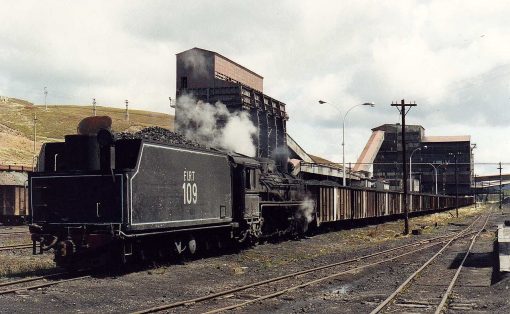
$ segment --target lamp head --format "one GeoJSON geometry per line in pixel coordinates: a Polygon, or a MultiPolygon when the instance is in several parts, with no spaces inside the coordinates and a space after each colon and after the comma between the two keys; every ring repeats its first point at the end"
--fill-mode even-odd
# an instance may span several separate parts
{"type": "Polygon", "coordinates": [[[324,104],[328,102],[321,100],[317,101],[320,103],[318,104],[324,104]]]}
{"type": "Polygon", "coordinates": [[[375,106],[375,104],[371,102],[369,102],[361,104],[364,106],[368,106],[373,107],[375,106]]]}

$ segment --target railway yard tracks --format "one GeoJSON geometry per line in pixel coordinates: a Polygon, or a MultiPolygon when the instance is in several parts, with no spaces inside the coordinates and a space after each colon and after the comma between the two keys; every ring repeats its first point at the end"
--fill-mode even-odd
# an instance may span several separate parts
{"type": "Polygon", "coordinates": [[[8,238],[13,236],[17,238],[25,236],[30,236],[30,234],[28,231],[16,230],[12,230],[10,231],[1,231],[0,234],[0,251],[6,251],[18,249],[25,249],[32,248],[32,243],[23,243],[7,245],[1,245],[5,238],[8,238]]]}
{"type": "Polygon", "coordinates": [[[30,243],[26,243],[28,244],[18,244],[14,245],[0,246],[0,251],[6,251],[18,249],[26,249],[31,248],[34,246],[30,243]]]}
{"type": "Polygon", "coordinates": [[[364,269],[406,257],[426,250],[430,250],[439,245],[443,245],[438,255],[447,247],[457,240],[469,236],[478,235],[481,231],[473,231],[476,224],[481,220],[480,215],[468,226],[460,231],[396,247],[382,251],[346,260],[304,270],[236,287],[194,298],[157,306],[134,312],[136,314],[166,311],[174,309],[180,311],[184,307],[191,312],[216,313],[243,307],[266,300],[280,297],[285,294],[318,284],[332,280],[344,275],[355,274],[364,269]]]}
{"type": "Polygon", "coordinates": [[[27,231],[13,231],[11,232],[0,232],[0,236],[7,236],[15,234],[24,234],[28,235],[31,234],[27,231]]]}
{"type": "Polygon", "coordinates": [[[399,313],[405,310],[411,310],[415,312],[430,312],[433,310],[436,314],[444,312],[448,307],[449,299],[464,264],[481,232],[485,230],[491,214],[490,211],[483,220],[480,216],[470,225],[470,228],[478,230],[469,233],[472,237],[459,242],[453,243],[454,238],[446,243],[443,247],[412,274],[389,296],[374,309],[370,314],[383,313],[399,313]],[[457,263],[457,258],[462,255],[462,260],[457,263]],[[466,242],[470,245],[466,249],[466,242]]]}
{"type": "MultiPolygon", "coordinates": [[[[238,283],[230,283],[227,287],[197,295],[181,300],[177,299],[136,311],[131,313],[176,312],[218,313],[236,309],[249,311],[260,307],[265,308],[270,304],[278,304],[287,300],[292,300],[298,295],[319,289],[335,280],[353,280],[354,276],[368,269],[380,267],[385,264],[405,263],[409,260],[411,265],[418,265],[418,269],[406,279],[401,279],[395,285],[401,285],[391,293],[390,287],[385,288],[387,292],[378,294],[377,302],[390,295],[378,305],[370,301],[365,304],[371,308],[376,307],[371,313],[431,312],[442,313],[448,309],[455,310],[457,306],[452,301],[454,287],[465,263],[479,235],[486,229],[491,213],[489,212],[476,217],[468,226],[454,225],[455,231],[431,238],[425,239],[360,256],[282,275],[246,284],[238,283]],[[419,256],[421,260],[429,259],[421,265],[417,261],[419,256]]],[[[6,279],[0,282],[0,296],[22,294],[26,291],[40,289],[68,282],[86,279],[94,277],[87,271],[73,272],[55,272],[47,275],[24,278],[17,280],[6,279]]],[[[32,243],[0,247],[0,251],[27,248],[32,248],[32,243]]]]}
{"type": "Polygon", "coordinates": [[[66,282],[84,279],[92,277],[90,275],[76,276],[66,272],[56,273],[47,275],[8,281],[0,282],[0,295],[2,295],[21,292],[22,291],[32,290],[51,286],[66,282]],[[31,284],[35,282],[39,282],[41,283],[31,284]],[[25,285],[29,283],[32,285],[25,285]],[[4,288],[9,287],[6,289],[4,288]]]}

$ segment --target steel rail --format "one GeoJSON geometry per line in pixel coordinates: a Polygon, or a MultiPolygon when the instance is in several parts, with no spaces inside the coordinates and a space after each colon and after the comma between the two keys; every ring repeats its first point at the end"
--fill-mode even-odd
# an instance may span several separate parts
{"type": "MultiPolygon", "coordinates": [[[[369,313],[372,314],[380,313],[390,302],[394,300],[396,296],[402,292],[417,275],[418,275],[430,264],[445,250],[449,247],[452,242],[461,236],[457,236],[448,241],[441,249],[428,260],[417,270],[406,279],[395,291],[382,302],[376,308],[369,313]]],[[[472,227],[482,216],[478,216],[465,230],[472,227]]]]}
{"type": "MultiPolygon", "coordinates": [[[[276,277],[239,287],[192,299],[176,302],[169,304],[154,307],[138,311],[132,312],[132,314],[152,313],[177,307],[189,304],[199,303],[200,302],[213,299],[236,292],[263,285],[302,275],[337,266],[360,261],[366,259],[398,250],[423,244],[429,243],[435,240],[449,238],[458,236],[469,229],[471,225],[458,232],[423,240],[374,253],[338,262],[317,267],[276,277]]],[[[446,241],[441,241],[429,246],[427,246],[423,249],[440,244],[446,241]]],[[[352,270],[347,271],[345,272],[353,271],[352,270]]],[[[413,253],[417,251],[412,251],[413,253]]]]}
{"type": "MultiPolygon", "coordinates": [[[[314,284],[333,279],[342,275],[352,273],[366,268],[384,263],[395,260],[400,258],[435,246],[446,242],[446,240],[435,243],[395,256],[375,262],[353,268],[346,270],[341,271],[331,275],[310,281],[308,281],[302,284],[288,288],[263,296],[258,297],[258,298],[243,302],[238,304],[225,307],[212,310],[204,313],[208,314],[217,313],[245,306],[249,304],[276,297],[295,290],[301,289],[314,284]]],[[[455,238],[463,237],[461,236],[455,238]]]]}
{"type": "Polygon", "coordinates": [[[29,235],[31,233],[28,231],[14,231],[12,232],[0,232],[0,236],[8,235],[21,234],[25,234],[29,235]]]}
{"type": "Polygon", "coordinates": [[[66,273],[56,273],[54,274],[40,276],[29,278],[22,279],[11,281],[4,282],[0,282],[0,287],[10,286],[13,285],[40,280],[46,279],[50,279],[54,277],[62,276],[68,274],[66,273]]]}
{"type": "Polygon", "coordinates": [[[4,290],[0,291],[0,295],[1,295],[18,292],[19,291],[31,290],[50,286],[60,284],[60,283],[72,281],[79,280],[92,277],[90,275],[86,275],[84,276],[76,277],[49,282],[41,284],[25,287],[21,288],[17,288],[6,290],[4,290]]]}
{"type": "Polygon", "coordinates": [[[16,245],[2,246],[0,247],[0,251],[2,251],[18,249],[32,248],[34,246],[31,244],[19,244],[21,245],[16,245]]]}
{"type": "Polygon", "coordinates": [[[440,303],[436,309],[435,314],[437,314],[441,313],[443,309],[446,304],[448,298],[453,289],[454,286],[460,273],[467,258],[471,252],[472,249],[475,243],[477,238],[483,230],[485,230],[486,226],[491,215],[490,213],[489,213],[482,228],[480,229],[472,239],[467,251],[466,252],[463,259],[458,268],[447,289],[443,295],[442,299],[440,303]]]}

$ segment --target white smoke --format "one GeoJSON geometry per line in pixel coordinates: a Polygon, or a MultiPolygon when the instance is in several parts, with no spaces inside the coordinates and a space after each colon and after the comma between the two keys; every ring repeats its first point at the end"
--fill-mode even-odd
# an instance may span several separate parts
{"type": "Polygon", "coordinates": [[[176,114],[177,116],[176,123],[177,130],[182,133],[185,137],[207,146],[213,147],[231,152],[235,152],[252,157],[256,155],[256,149],[251,138],[257,133],[257,129],[250,119],[249,113],[245,111],[230,112],[224,104],[220,102],[215,103],[214,105],[197,100],[187,95],[183,95],[177,99],[176,114]]]}
{"type": "Polygon", "coordinates": [[[309,197],[305,197],[303,201],[301,203],[299,207],[299,212],[301,216],[305,217],[308,223],[310,223],[313,219],[313,214],[315,210],[315,201],[309,197]]]}

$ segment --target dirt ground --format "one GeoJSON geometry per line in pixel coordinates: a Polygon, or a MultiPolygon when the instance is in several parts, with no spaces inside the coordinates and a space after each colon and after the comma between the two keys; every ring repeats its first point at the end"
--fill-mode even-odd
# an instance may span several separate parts
{"type": "MultiPolygon", "coordinates": [[[[459,210],[459,218],[455,218],[455,210],[411,219],[411,229],[420,229],[423,233],[419,235],[402,236],[403,221],[397,221],[342,230],[333,230],[303,240],[268,243],[235,253],[230,253],[178,263],[155,265],[120,275],[96,274],[91,278],[59,284],[51,287],[8,295],[0,295],[0,312],[12,313],[57,312],[93,313],[104,312],[124,313],[213,293],[225,289],[292,272],[343,260],[422,239],[430,238],[464,228],[477,213],[488,210],[488,206],[463,208],[459,210]]],[[[264,312],[287,313],[307,312],[320,313],[369,312],[424,261],[435,253],[432,249],[405,259],[373,267],[276,298],[235,310],[241,313],[259,313],[264,312]]],[[[460,276],[461,282],[470,282],[469,272],[474,270],[482,284],[471,284],[477,288],[461,285],[454,292],[462,309],[467,300],[475,300],[469,309],[479,312],[510,312],[509,295],[510,278],[494,276],[491,263],[477,263],[473,261],[466,268],[467,277],[460,276]]],[[[31,256],[31,249],[17,252],[0,252],[0,282],[53,271],[51,255],[31,256]],[[26,265],[17,270],[16,264],[26,265]]],[[[476,243],[477,257],[491,258],[494,234],[488,232],[476,243]]],[[[488,229],[494,229],[496,224],[510,218],[510,209],[505,209],[506,216],[500,213],[492,217],[488,229]]],[[[200,312],[208,308],[180,307],[173,312],[200,312]]]]}

